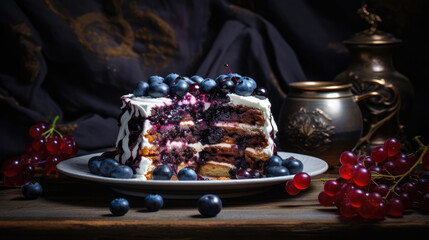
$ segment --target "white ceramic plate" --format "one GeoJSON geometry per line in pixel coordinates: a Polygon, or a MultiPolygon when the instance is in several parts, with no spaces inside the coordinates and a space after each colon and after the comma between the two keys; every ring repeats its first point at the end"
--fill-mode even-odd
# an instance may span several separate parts
{"type": "MultiPolygon", "coordinates": [[[[96,153],[77,157],[60,162],[57,166],[58,171],[65,175],[76,178],[109,185],[114,191],[129,195],[143,197],[151,193],[156,193],[161,194],[164,198],[183,199],[189,199],[201,197],[204,194],[210,193],[219,195],[221,197],[237,197],[255,194],[267,191],[273,186],[277,184],[284,183],[288,180],[292,179],[294,175],[267,178],[232,180],[216,180],[194,181],[172,181],[131,179],[124,179],[110,178],[96,175],[89,172],[87,165],[90,158],[97,155],[101,155],[101,153],[96,153]]],[[[283,158],[293,156],[303,162],[304,167],[303,171],[307,173],[311,176],[315,176],[323,173],[328,169],[328,165],[324,160],[314,157],[297,153],[279,152],[278,154],[283,158]]]]}

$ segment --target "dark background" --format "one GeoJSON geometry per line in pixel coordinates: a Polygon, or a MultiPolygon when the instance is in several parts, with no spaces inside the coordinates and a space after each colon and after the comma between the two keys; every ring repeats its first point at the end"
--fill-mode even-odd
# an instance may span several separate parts
{"type": "Polygon", "coordinates": [[[186,76],[198,75],[214,78],[229,71],[223,66],[227,62],[234,72],[254,78],[262,86],[269,90],[274,114],[278,116],[281,105],[286,98],[289,83],[297,81],[330,81],[348,66],[349,52],[342,42],[355,33],[366,29],[370,26],[358,16],[357,10],[364,2],[368,4],[368,10],[379,15],[382,19],[379,29],[393,34],[404,42],[395,49],[393,60],[397,70],[409,78],[414,88],[415,96],[412,109],[405,126],[407,137],[422,136],[422,140],[428,144],[428,120],[427,111],[428,97],[426,83],[429,79],[427,70],[428,44],[423,32],[427,31],[425,1],[389,0],[359,1],[353,0],[306,1],[302,0],[229,1],[80,1],[5,0],[0,3],[0,161],[23,154],[25,145],[32,140],[28,135],[29,127],[39,121],[51,121],[56,115],[60,116],[61,127],[70,129],[79,146],[79,154],[103,150],[114,146],[118,129],[117,120],[121,105],[120,96],[131,92],[138,81],[146,81],[151,74],[165,76],[173,71],[186,76]]]}

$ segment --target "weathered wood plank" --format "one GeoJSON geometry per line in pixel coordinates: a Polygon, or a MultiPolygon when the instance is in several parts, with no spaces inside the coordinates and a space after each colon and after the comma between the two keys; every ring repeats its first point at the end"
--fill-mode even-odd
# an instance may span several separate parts
{"type": "MultiPolygon", "coordinates": [[[[141,238],[174,239],[227,239],[247,237],[254,238],[294,237],[296,239],[310,238],[331,239],[347,236],[351,239],[370,233],[374,234],[378,233],[394,237],[406,233],[410,236],[429,233],[429,216],[410,209],[400,218],[387,218],[382,221],[365,221],[358,218],[346,219],[342,218],[335,207],[322,207],[316,199],[323,186],[322,182],[313,181],[311,187],[296,196],[289,196],[285,192],[281,184],[263,194],[239,198],[223,199],[223,209],[216,218],[202,218],[198,212],[195,200],[176,200],[166,199],[164,207],[157,212],[148,212],[144,207],[142,198],[126,196],[132,208],[125,216],[117,217],[111,215],[108,208],[109,202],[116,197],[124,196],[112,191],[108,186],[66,178],[42,181],[45,191],[43,196],[35,200],[27,200],[23,199],[19,188],[0,188],[0,235],[2,239],[11,239],[16,236],[36,239],[41,238],[45,239],[60,234],[62,239],[75,239],[81,235],[89,239],[113,239],[126,233],[128,239],[141,238]]],[[[326,174],[320,177],[335,177],[335,175],[326,174]]]]}

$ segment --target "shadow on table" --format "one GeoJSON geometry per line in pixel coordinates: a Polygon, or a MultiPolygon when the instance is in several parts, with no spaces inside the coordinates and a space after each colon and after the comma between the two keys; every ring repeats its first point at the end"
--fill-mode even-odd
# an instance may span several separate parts
{"type": "MultiPolygon", "coordinates": [[[[115,198],[122,197],[127,199],[133,207],[144,208],[144,197],[138,197],[126,195],[113,191],[109,186],[101,184],[68,178],[62,178],[60,179],[51,179],[47,181],[41,182],[44,190],[43,198],[49,201],[58,202],[64,204],[82,206],[101,207],[105,208],[106,204],[115,198]]],[[[231,198],[222,198],[223,206],[226,207],[237,207],[249,205],[260,205],[269,204],[275,202],[281,202],[283,207],[287,207],[289,202],[295,207],[296,198],[306,194],[306,190],[302,191],[298,196],[291,196],[286,193],[284,189],[284,183],[270,187],[266,192],[248,196],[231,198]]],[[[189,208],[195,208],[197,199],[164,199],[164,209],[189,208]]]]}

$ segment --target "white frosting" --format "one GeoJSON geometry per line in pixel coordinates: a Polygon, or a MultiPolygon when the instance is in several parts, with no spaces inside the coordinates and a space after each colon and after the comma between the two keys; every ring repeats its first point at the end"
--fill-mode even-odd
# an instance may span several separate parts
{"type": "Polygon", "coordinates": [[[123,107],[127,104],[131,104],[132,108],[136,108],[135,111],[136,116],[138,116],[149,117],[153,108],[158,107],[167,106],[172,104],[172,100],[169,98],[164,98],[140,97],[136,97],[132,94],[128,94],[121,97],[123,101],[123,107]]]}
{"type": "Polygon", "coordinates": [[[271,156],[274,152],[274,140],[271,136],[271,132],[273,132],[273,136],[275,137],[278,131],[278,129],[271,112],[271,104],[268,98],[263,99],[259,99],[252,96],[242,96],[235,94],[227,94],[230,98],[233,105],[242,105],[256,108],[260,108],[264,114],[265,121],[264,125],[261,129],[264,133],[268,141],[268,145],[263,151],[271,156]]]}
{"type": "MultiPolygon", "coordinates": [[[[117,160],[123,163],[130,158],[135,158],[139,155],[138,151],[144,147],[152,147],[153,145],[144,135],[153,127],[148,119],[144,120],[142,134],[137,138],[137,142],[132,150],[128,149],[130,132],[128,128],[128,122],[132,116],[138,117],[139,116],[146,118],[152,114],[152,109],[158,107],[168,106],[173,103],[172,99],[168,98],[136,97],[132,94],[128,94],[121,97],[123,104],[122,108],[127,107],[120,120],[120,127],[116,144],[119,147],[123,150],[123,155],[117,156],[117,160]]],[[[217,126],[232,126],[247,129],[258,129],[262,131],[268,140],[268,146],[263,149],[246,148],[245,151],[249,151],[255,154],[260,153],[264,153],[270,155],[274,154],[274,141],[271,136],[272,133],[274,138],[278,130],[275,122],[271,113],[271,104],[268,99],[259,99],[252,96],[240,96],[236,94],[228,94],[231,100],[231,105],[242,105],[261,109],[264,114],[265,123],[263,127],[253,126],[247,124],[237,123],[229,123],[221,122],[214,124],[217,126]]],[[[207,147],[217,146],[230,148],[238,146],[234,144],[221,143],[212,145],[204,145],[200,143],[194,143],[190,144],[182,142],[167,141],[166,148],[178,148],[186,146],[192,147],[197,151],[196,155],[207,147]]],[[[151,167],[152,161],[148,158],[141,156],[140,162],[135,175],[136,178],[144,178],[148,171],[151,167]]],[[[199,101],[192,95],[188,93],[183,99],[178,102],[179,105],[184,104],[194,104],[199,101]]],[[[194,125],[194,121],[185,121],[180,123],[181,126],[190,126],[194,125]]],[[[208,109],[212,105],[208,102],[204,102],[204,110],[208,109]]],[[[220,164],[222,163],[209,162],[213,164],[220,164]]],[[[233,167],[230,163],[226,165],[233,167]]]]}

